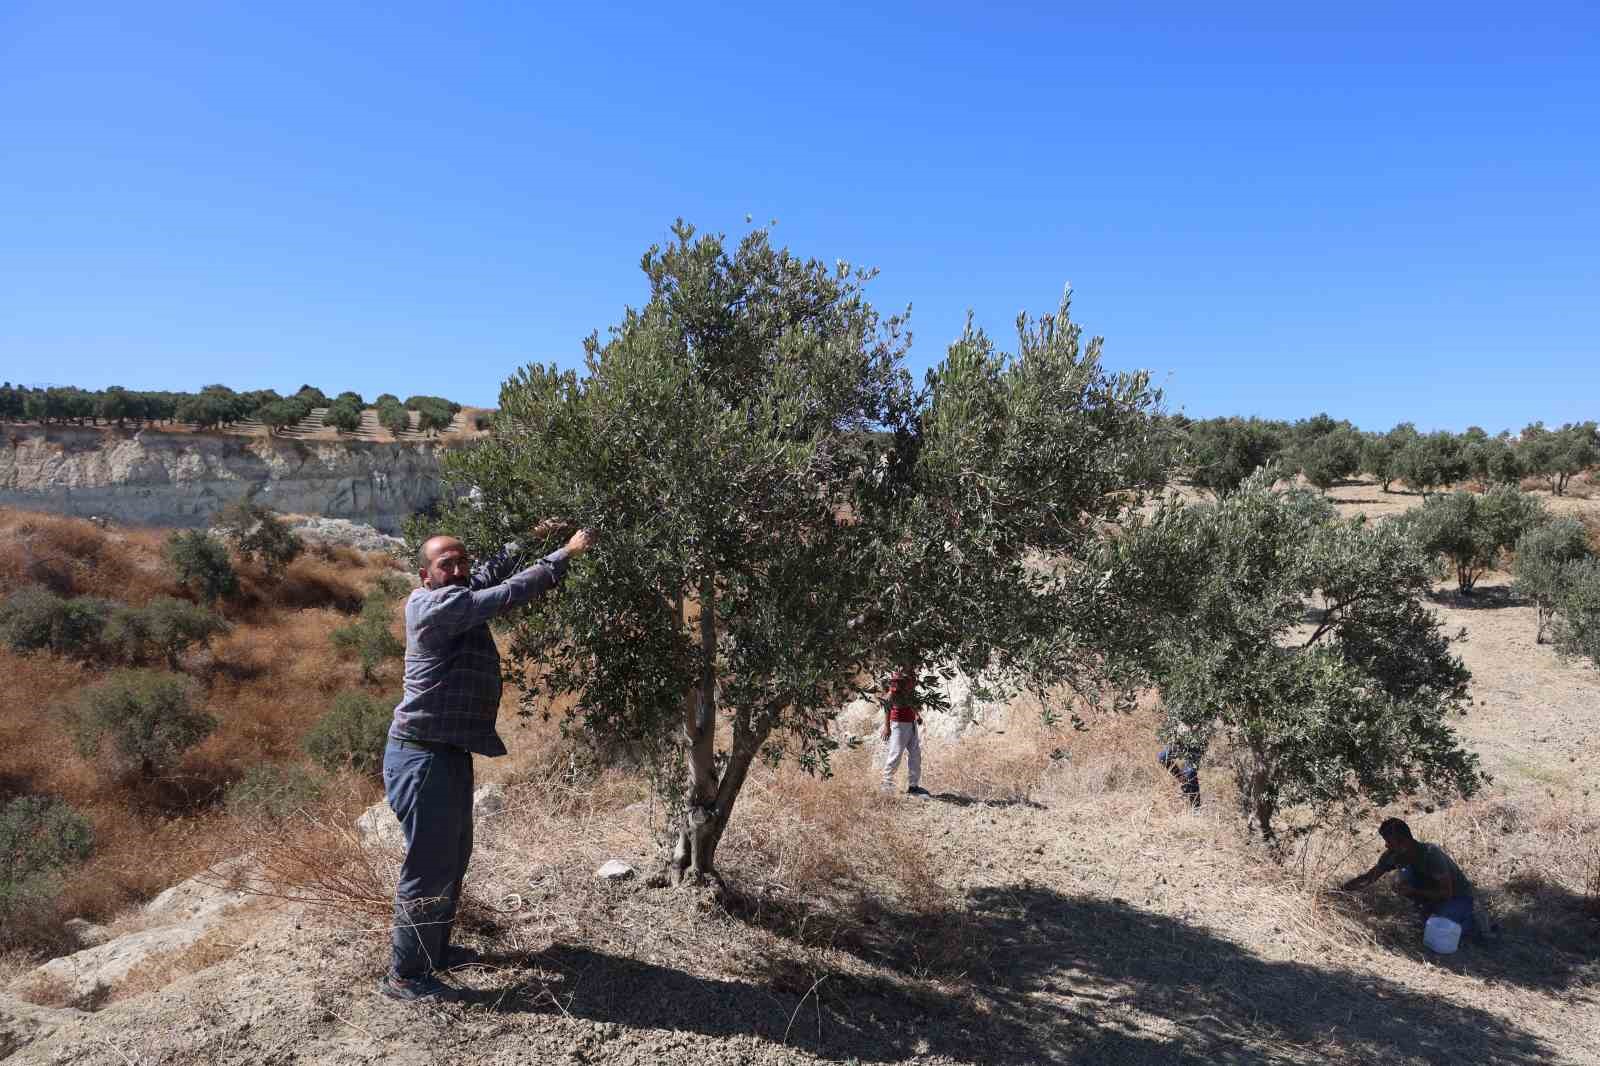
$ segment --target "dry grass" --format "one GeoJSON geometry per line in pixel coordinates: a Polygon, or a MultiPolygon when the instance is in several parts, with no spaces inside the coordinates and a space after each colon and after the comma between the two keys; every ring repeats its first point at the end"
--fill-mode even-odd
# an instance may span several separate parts
{"type": "Polygon", "coordinates": [[[0,509],[0,540],[9,546],[0,561],[0,597],[26,585],[39,584],[62,596],[99,595],[138,605],[173,590],[159,562],[160,532],[139,530],[107,530],[85,519],[0,509]]]}
{"type": "MultiPolygon", "coordinates": [[[[359,665],[339,661],[331,652],[330,635],[379,575],[393,568],[386,555],[337,549],[296,559],[277,583],[247,565],[241,568],[242,596],[220,606],[233,628],[205,649],[185,655],[184,667],[202,686],[206,708],[220,720],[217,732],[185,756],[172,774],[157,782],[111,778],[75,753],[68,726],[77,691],[101,678],[104,669],[43,654],[19,655],[0,648],[0,670],[6,678],[5,711],[0,716],[0,801],[22,792],[58,795],[89,819],[95,832],[95,850],[88,862],[70,873],[52,911],[9,933],[37,947],[60,948],[59,922],[72,915],[101,920],[206,866],[192,842],[209,837],[228,838],[238,826],[219,805],[227,786],[255,764],[302,762],[301,739],[341,689],[362,686],[359,665]]],[[[84,520],[0,509],[0,536],[23,548],[0,557],[0,597],[28,583],[43,583],[64,595],[94,595],[138,604],[158,595],[183,595],[171,582],[161,555],[166,534],[152,530],[105,528],[84,520]]],[[[365,781],[358,786],[369,803],[377,788],[365,781]]]]}

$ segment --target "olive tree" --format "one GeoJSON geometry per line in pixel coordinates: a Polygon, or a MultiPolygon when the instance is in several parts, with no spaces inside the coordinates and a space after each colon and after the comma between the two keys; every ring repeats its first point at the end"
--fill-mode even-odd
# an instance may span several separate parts
{"type": "Polygon", "coordinates": [[[1600,559],[1589,558],[1573,564],[1567,570],[1564,581],[1556,597],[1552,629],[1553,644],[1562,655],[1587,659],[1593,665],[1600,666],[1600,559]]]}
{"type": "Polygon", "coordinates": [[[1385,434],[1374,433],[1365,435],[1361,456],[1361,470],[1370,474],[1380,482],[1382,492],[1388,493],[1393,480],[1398,477],[1398,455],[1418,437],[1414,424],[1401,422],[1385,434]]]}
{"type": "Polygon", "coordinates": [[[1600,463],[1600,432],[1594,422],[1569,423],[1554,431],[1546,429],[1542,422],[1535,422],[1523,430],[1521,447],[1527,472],[1544,480],[1554,495],[1561,496],[1565,494],[1570,479],[1600,463]]]}
{"type": "Polygon", "coordinates": [[[1232,492],[1255,471],[1273,462],[1284,449],[1286,431],[1282,424],[1254,418],[1244,419],[1235,417],[1214,419],[1192,423],[1188,433],[1188,460],[1194,484],[1220,497],[1232,492]]]}
{"type": "Polygon", "coordinates": [[[1273,490],[1274,471],[1264,469],[1216,504],[1188,505],[1169,499],[1147,518],[1135,520],[1088,571],[1101,589],[1108,647],[1133,658],[1147,681],[1159,685],[1167,699],[1172,739],[1193,759],[1219,741],[1233,761],[1242,813],[1270,841],[1277,839],[1284,813],[1297,809],[1296,831],[1425,790],[1443,796],[1472,794],[1483,781],[1475,756],[1463,749],[1448,720],[1463,709],[1469,677],[1424,601],[1434,571],[1428,556],[1395,524],[1336,520],[1327,502],[1309,492],[1273,490]]]}
{"type": "Polygon", "coordinates": [[[1472,440],[1464,449],[1464,455],[1470,475],[1486,485],[1505,484],[1516,485],[1524,474],[1517,450],[1503,437],[1489,437],[1485,435],[1472,440]]]}
{"type": "Polygon", "coordinates": [[[1468,472],[1468,465],[1460,439],[1445,430],[1422,436],[1417,436],[1403,447],[1394,457],[1394,473],[1425,498],[1438,489],[1461,481],[1468,472]]]}
{"type": "Polygon", "coordinates": [[[1481,575],[1499,564],[1503,552],[1517,543],[1518,538],[1547,519],[1539,499],[1513,486],[1500,485],[1481,495],[1463,491],[1435,496],[1394,521],[1397,526],[1408,532],[1428,555],[1445,559],[1454,568],[1460,593],[1471,595],[1481,575]]]}
{"type": "Polygon", "coordinates": [[[219,516],[218,525],[227,541],[243,559],[259,562],[268,576],[277,576],[304,551],[304,542],[283,520],[275,510],[264,505],[245,500],[226,507],[219,516]]]}
{"type": "Polygon", "coordinates": [[[1593,556],[1585,527],[1577,518],[1561,517],[1527,530],[1516,542],[1513,569],[1516,590],[1519,594],[1533,601],[1536,607],[1536,643],[1543,643],[1554,607],[1572,582],[1575,575],[1574,566],[1593,556]]]}
{"type": "Polygon", "coordinates": [[[1341,427],[1308,440],[1297,449],[1297,456],[1305,479],[1324,494],[1330,488],[1358,471],[1361,463],[1362,438],[1354,429],[1341,427]]]}
{"type": "Polygon", "coordinates": [[[1020,323],[1019,352],[1005,355],[971,325],[918,389],[901,366],[906,339],[901,319],[880,317],[864,296],[870,272],[795,257],[755,230],[735,247],[680,222],[670,243],[644,254],[649,301],[587,344],[583,373],[530,365],[506,382],[500,394],[500,433],[449,459],[450,477],[479,491],[447,512],[442,523],[479,548],[493,546],[551,516],[603,530],[595,562],[569,575],[561,593],[511,625],[508,674],[521,679],[525,710],[564,699],[580,734],[636,754],[668,801],[673,825],[663,872],[669,881],[714,876],[716,851],[754,761],[793,758],[808,769],[827,772],[831,722],[865,677],[893,665],[1011,664],[1016,675],[1038,680],[1071,659],[1034,653],[1059,626],[1068,583],[1035,561],[1089,542],[1098,526],[1166,477],[1157,395],[1144,375],[1103,370],[1098,339],[1086,343],[1066,312],[1020,323]],[[729,747],[717,751],[719,720],[729,747]]]}

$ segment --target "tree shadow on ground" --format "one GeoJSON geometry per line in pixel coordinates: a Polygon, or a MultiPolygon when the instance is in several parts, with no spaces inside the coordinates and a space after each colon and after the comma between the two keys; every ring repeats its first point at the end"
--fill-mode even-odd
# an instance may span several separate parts
{"type": "Polygon", "coordinates": [[[1600,989],[1600,916],[1592,901],[1546,879],[1526,875],[1509,883],[1504,889],[1478,897],[1475,918],[1488,935],[1464,940],[1458,953],[1444,956],[1433,954],[1422,946],[1422,920],[1410,901],[1380,886],[1358,895],[1329,894],[1333,907],[1370,926],[1384,948],[1481,980],[1513,985],[1549,994],[1600,989]]]}
{"type": "Polygon", "coordinates": [[[748,978],[709,977],[581,946],[558,944],[526,960],[534,977],[480,998],[491,1009],[512,1012],[543,1010],[644,1030],[680,1030],[804,1049],[828,1061],[881,1063],[936,1057],[1001,1066],[1107,1063],[1248,1063],[1325,1061],[1532,1064],[1550,1061],[1555,1050],[1533,1035],[1483,1011],[1413,991],[1383,978],[1267,959],[1200,927],[1101,898],[1065,895],[1033,885],[976,889],[960,908],[932,924],[962,930],[958,945],[937,973],[904,969],[904,946],[871,968],[829,965],[820,951],[811,965],[772,952],[761,958],[748,978]]]}
{"type": "Polygon", "coordinates": [[[1436,590],[1429,593],[1428,598],[1434,603],[1454,609],[1498,609],[1525,606],[1529,602],[1518,596],[1509,585],[1479,585],[1469,594],[1454,588],[1436,590]]]}
{"type": "Polygon", "coordinates": [[[929,794],[929,799],[963,808],[975,806],[995,808],[1024,807],[1035,810],[1047,810],[1046,806],[1036,801],[1026,798],[998,799],[982,799],[950,792],[929,794]]]}

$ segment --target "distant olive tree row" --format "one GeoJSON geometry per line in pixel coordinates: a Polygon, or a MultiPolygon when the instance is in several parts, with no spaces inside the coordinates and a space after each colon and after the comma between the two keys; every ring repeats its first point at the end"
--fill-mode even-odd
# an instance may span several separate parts
{"type": "MultiPolygon", "coordinates": [[[[0,421],[30,421],[45,424],[105,424],[188,423],[203,429],[227,427],[246,420],[259,420],[273,433],[301,422],[317,409],[325,408],[324,422],[338,432],[352,432],[360,428],[365,402],[360,394],[349,390],[331,398],[315,386],[305,385],[288,397],[270,389],[239,392],[221,384],[207,385],[197,393],[131,390],[115,385],[99,391],[68,386],[36,388],[0,383],[0,421]]],[[[411,412],[416,412],[420,432],[434,433],[448,428],[461,405],[441,397],[414,395],[402,402],[392,394],[384,394],[374,402],[381,425],[396,433],[409,431],[411,412]]]]}
{"type": "Polygon", "coordinates": [[[1486,485],[1515,484],[1528,477],[1542,479],[1555,495],[1564,495],[1571,478],[1600,465],[1600,433],[1595,422],[1570,423],[1553,430],[1536,421],[1515,434],[1508,430],[1494,436],[1475,426],[1458,435],[1445,431],[1424,434],[1405,422],[1384,433],[1364,432],[1345,421],[1322,414],[1295,422],[1233,417],[1191,421],[1181,415],[1171,416],[1184,444],[1185,466],[1192,482],[1218,496],[1230,494],[1256,470],[1273,463],[1287,475],[1302,474],[1307,482],[1323,491],[1360,473],[1373,477],[1386,493],[1397,480],[1426,497],[1447,486],[1470,480],[1486,485]]]}

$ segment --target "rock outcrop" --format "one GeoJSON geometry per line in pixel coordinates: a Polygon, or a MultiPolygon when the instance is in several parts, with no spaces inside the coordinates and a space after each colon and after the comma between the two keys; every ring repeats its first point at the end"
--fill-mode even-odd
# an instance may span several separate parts
{"type": "Polygon", "coordinates": [[[50,426],[7,425],[0,440],[0,505],[146,524],[187,527],[207,526],[219,510],[240,499],[254,499],[281,512],[347,518],[393,534],[405,519],[440,499],[442,443],[377,443],[358,441],[304,441],[274,437],[50,426]]]}

